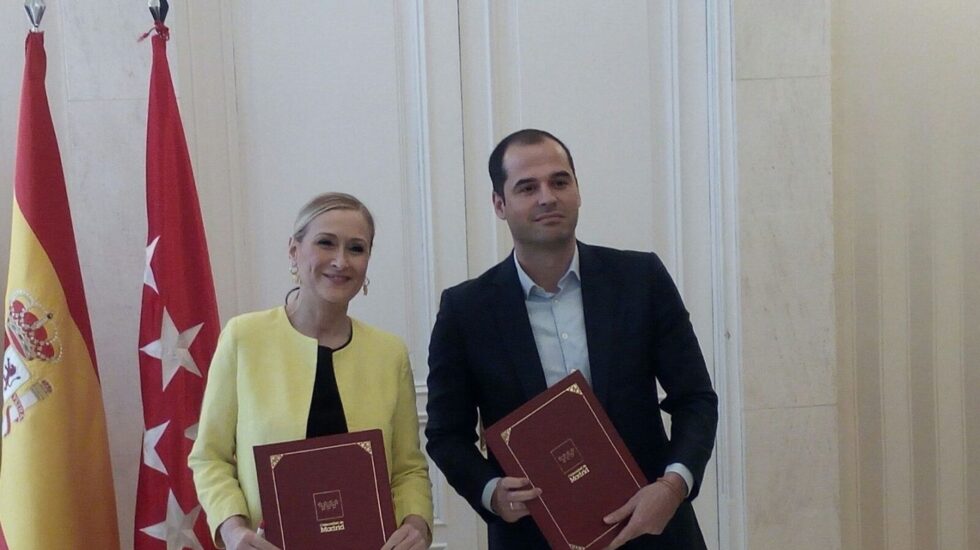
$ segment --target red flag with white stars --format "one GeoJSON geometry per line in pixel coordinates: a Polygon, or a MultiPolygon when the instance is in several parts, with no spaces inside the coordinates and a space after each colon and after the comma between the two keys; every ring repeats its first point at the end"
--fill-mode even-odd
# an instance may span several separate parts
{"type": "Polygon", "coordinates": [[[195,184],[166,54],[168,29],[159,23],[152,39],[153,60],[150,83],[147,137],[146,180],[148,231],[140,329],[139,357],[145,430],[136,505],[134,549],[214,549],[205,517],[199,505],[187,459],[195,438],[208,368],[220,329],[207,246],[195,184]]]}

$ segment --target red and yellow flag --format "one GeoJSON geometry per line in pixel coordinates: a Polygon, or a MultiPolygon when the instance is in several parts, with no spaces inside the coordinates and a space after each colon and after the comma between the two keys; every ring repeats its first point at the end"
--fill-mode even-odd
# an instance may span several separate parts
{"type": "Polygon", "coordinates": [[[79,265],[60,155],[45,89],[46,60],[43,33],[31,32],[27,39],[16,156],[9,272],[5,302],[5,342],[2,369],[3,399],[2,453],[0,463],[0,548],[17,550],[77,548],[119,549],[119,536],[105,418],[90,324],[79,265]]]}

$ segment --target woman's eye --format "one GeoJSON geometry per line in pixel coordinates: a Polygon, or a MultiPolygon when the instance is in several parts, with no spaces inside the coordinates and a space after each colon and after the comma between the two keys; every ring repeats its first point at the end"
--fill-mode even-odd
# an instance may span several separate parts
{"type": "Polygon", "coordinates": [[[355,245],[350,248],[351,252],[357,253],[359,254],[364,252],[365,248],[359,245],[355,245]]]}

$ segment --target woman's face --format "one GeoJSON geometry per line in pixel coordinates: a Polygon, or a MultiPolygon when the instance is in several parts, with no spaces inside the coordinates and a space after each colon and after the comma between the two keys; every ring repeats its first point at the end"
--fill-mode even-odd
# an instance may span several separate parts
{"type": "Polygon", "coordinates": [[[346,305],[363,286],[370,256],[371,235],[369,225],[361,212],[356,210],[338,209],[325,212],[312,219],[301,242],[291,238],[289,250],[290,257],[297,267],[301,292],[315,295],[329,303],[346,305]]]}

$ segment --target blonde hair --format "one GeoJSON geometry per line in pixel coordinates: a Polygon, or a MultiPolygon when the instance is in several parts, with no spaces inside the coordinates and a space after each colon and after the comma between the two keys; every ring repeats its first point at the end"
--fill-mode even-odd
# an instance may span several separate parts
{"type": "Polygon", "coordinates": [[[349,194],[338,192],[327,192],[314,197],[301,208],[296,218],[292,235],[295,241],[300,242],[304,237],[311,221],[322,213],[334,210],[352,210],[359,211],[364,217],[368,225],[370,233],[370,244],[373,248],[373,241],[375,233],[375,226],[373,217],[367,207],[357,198],[349,194]]]}

